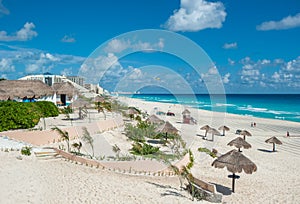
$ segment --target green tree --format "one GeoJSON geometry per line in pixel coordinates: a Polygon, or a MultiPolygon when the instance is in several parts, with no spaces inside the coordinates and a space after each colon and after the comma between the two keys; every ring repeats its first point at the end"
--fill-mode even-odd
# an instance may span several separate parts
{"type": "Polygon", "coordinates": [[[67,151],[70,152],[69,141],[70,140],[69,135],[67,131],[64,131],[59,128],[56,126],[52,128],[51,129],[58,132],[61,137],[61,138],[64,142],[65,140],[67,144],[67,151]]]}

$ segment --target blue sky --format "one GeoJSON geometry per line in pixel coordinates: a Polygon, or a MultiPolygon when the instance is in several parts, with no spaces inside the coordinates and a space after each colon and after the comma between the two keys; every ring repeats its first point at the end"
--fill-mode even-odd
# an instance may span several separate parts
{"type": "MultiPolygon", "coordinates": [[[[110,68],[105,71],[105,76],[99,79],[101,85],[111,91],[116,90],[116,86],[121,80],[123,85],[128,84],[125,79],[141,87],[150,77],[159,84],[153,85],[175,87],[174,82],[187,81],[189,86],[196,92],[204,92],[209,83],[207,79],[214,75],[218,75],[226,93],[300,93],[300,0],[279,0],[273,1],[245,0],[241,1],[229,0],[115,0],[106,1],[86,0],[54,0],[50,1],[28,0],[0,0],[0,76],[9,79],[17,79],[27,74],[49,72],[56,74],[76,75],[83,72],[85,61],[95,53],[100,54],[93,59],[103,60],[98,65],[111,60],[110,68]],[[172,56],[165,52],[165,48],[169,46],[167,36],[153,36],[152,42],[138,41],[139,37],[133,35],[125,41],[117,37],[125,33],[144,29],[157,29],[171,31],[190,39],[203,49],[212,61],[213,66],[203,69],[198,73],[178,56],[172,56]],[[130,47],[155,48],[156,52],[135,51],[119,59],[119,49],[125,50],[130,47]],[[99,51],[99,45],[105,52],[99,51]]],[[[148,85],[154,82],[148,81],[148,85]]],[[[93,72],[102,71],[97,69],[93,72]]]]}

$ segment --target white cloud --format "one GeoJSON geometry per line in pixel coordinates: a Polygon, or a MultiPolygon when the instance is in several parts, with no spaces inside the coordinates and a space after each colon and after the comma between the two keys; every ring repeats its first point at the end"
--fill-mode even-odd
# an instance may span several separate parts
{"type": "Polygon", "coordinates": [[[71,36],[65,35],[61,40],[61,42],[69,43],[73,43],[76,42],[75,38],[71,36]]]}
{"type": "Polygon", "coordinates": [[[135,68],[134,67],[131,73],[130,73],[128,78],[132,80],[142,79],[141,78],[143,77],[143,73],[142,73],[141,69],[135,68]]]}
{"type": "Polygon", "coordinates": [[[6,31],[0,31],[0,41],[26,41],[30,40],[38,35],[36,31],[34,31],[35,26],[31,21],[30,23],[26,22],[22,28],[14,34],[12,35],[8,35],[6,31]]]}
{"type": "Polygon", "coordinates": [[[125,41],[125,40],[114,39],[110,41],[105,49],[106,52],[111,53],[117,53],[121,52],[126,49],[130,47],[131,45],[131,44],[129,40],[125,41]]]}
{"type": "Polygon", "coordinates": [[[221,28],[222,24],[225,20],[226,16],[225,8],[222,2],[211,2],[204,0],[181,0],[180,9],[175,11],[173,15],[169,17],[165,25],[163,26],[172,31],[197,31],[202,30],[208,28],[221,28]]]}
{"type": "Polygon", "coordinates": [[[297,27],[300,27],[300,13],[299,13],[294,16],[288,16],[284,18],[279,21],[270,21],[264,22],[256,27],[258,31],[259,30],[263,31],[274,30],[280,30],[289,29],[297,27]]]}
{"type": "Polygon", "coordinates": [[[230,80],[231,79],[229,79],[231,75],[232,74],[228,73],[226,74],[225,74],[223,78],[223,82],[224,84],[228,84],[230,80]]]}
{"type": "Polygon", "coordinates": [[[10,11],[5,7],[4,6],[2,3],[3,0],[0,0],[0,16],[4,14],[5,15],[9,15],[10,11]]]}
{"type": "Polygon", "coordinates": [[[65,76],[69,76],[73,75],[73,73],[72,68],[67,68],[63,69],[60,73],[60,74],[65,76]]]}
{"type": "Polygon", "coordinates": [[[235,65],[235,61],[229,58],[228,59],[229,66],[230,64],[231,66],[235,65]]]}
{"type": "Polygon", "coordinates": [[[27,64],[25,71],[28,73],[35,73],[41,71],[42,66],[41,68],[38,64],[29,64],[28,66],[27,64]]]}
{"type": "Polygon", "coordinates": [[[225,43],[223,46],[224,49],[236,49],[237,47],[237,43],[235,42],[233,43],[225,43]]]}
{"type": "Polygon", "coordinates": [[[14,72],[15,70],[15,66],[13,64],[11,59],[2,58],[0,62],[0,72],[14,72]]]}
{"type": "Polygon", "coordinates": [[[152,42],[154,43],[140,41],[136,42],[128,40],[122,39],[114,39],[110,41],[104,49],[106,52],[107,53],[119,53],[127,49],[139,50],[146,51],[157,50],[155,49],[162,50],[164,47],[164,39],[159,37],[158,42],[152,42]]]}

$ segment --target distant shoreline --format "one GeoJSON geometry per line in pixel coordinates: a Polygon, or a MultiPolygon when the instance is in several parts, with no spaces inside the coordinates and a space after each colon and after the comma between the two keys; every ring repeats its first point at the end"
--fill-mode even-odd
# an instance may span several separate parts
{"type": "Polygon", "coordinates": [[[218,94],[213,95],[205,94],[199,94],[195,95],[187,94],[180,94],[176,95],[168,94],[121,94],[120,96],[139,99],[146,101],[150,101],[164,103],[179,104],[198,109],[211,111],[222,112],[244,116],[277,120],[280,121],[289,121],[293,122],[300,123],[300,108],[298,104],[300,103],[300,94],[286,94],[282,98],[283,94],[270,94],[266,95],[258,94],[227,94],[226,96],[218,94]]]}

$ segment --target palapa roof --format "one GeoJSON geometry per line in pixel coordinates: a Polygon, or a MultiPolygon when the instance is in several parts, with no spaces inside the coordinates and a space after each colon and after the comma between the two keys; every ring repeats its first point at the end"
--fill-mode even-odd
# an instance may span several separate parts
{"type": "Polygon", "coordinates": [[[159,124],[164,122],[165,121],[159,118],[155,115],[153,115],[149,116],[146,120],[146,122],[148,122],[152,124],[159,124]]]}
{"type": "Polygon", "coordinates": [[[210,126],[208,125],[206,125],[200,128],[202,130],[209,130],[210,128],[210,126]]]}
{"type": "Polygon", "coordinates": [[[238,138],[234,139],[227,144],[227,145],[231,146],[235,146],[237,148],[242,148],[242,147],[246,149],[252,148],[251,147],[251,145],[242,138],[240,137],[236,137],[238,138]]]}
{"type": "Polygon", "coordinates": [[[68,95],[66,96],[71,97],[77,94],[78,92],[76,88],[69,82],[61,82],[59,83],[55,83],[53,84],[53,88],[56,92],[56,93],[60,95],[63,94],[68,95]]]}
{"type": "Polygon", "coordinates": [[[232,172],[233,173],[240,173],[243,171],[248,174],[251,174],[257,170],[257,166],[248,158],[241,153],[236,150],[232,150],[217,158],[211,165],[217,168],[222,168],[226,167],[228,171],[232,172]]]}
{"type": "Polygon", "coordinates": [[[78,99],[71,103],[70,106],[73,108],[85,107],[83,106],[87,107],[91,107],[90,103],[87,101],[81,98],[78,98],[78,99]]]}
{"type": "Polygon", "coordinates": [[[3,80],[1,81],[0,82],[0,98],[1,100],[5,100],[17,98],[39,98],[45,96],[51,96],[54,94],[54,90],[51,87],[39,80],[3,80]]]}
{"type": "Polygon", "coordinates": [[[187,115],[191,113],[188,109],[185,109],[182,113],[183,115],[187,115]]]}
{"type": "Polygon", "coordinates": [[[93,102],[101,102],[99,103],[105,102],[105,97],[97,95],[93,100],[93,102]]]}
{"type": "Polygon", "coordinates": [[[170,122],[166,121],[165,123],[161,125],[156,129],[158,132],[169,133],[177,134],[178,132],[178,131],[170,122]]]}
{"type": "Polygon", "coordinates": [[[270,138],[265,141],[267,143],[273,143],[281,145],[283,143],[281,141],[274,136],[270,138]]]}
{"type": "Polygon", "coordinates": [[[219,127],[218,130],[222,130],[229,131],[230,129],[230,128],[224,125],[223,125],[219,127]]]}
{"type": "Polygon", "coordinates": [[[240,135],[248,136],[252,136],[252,135],[249,131],[245,130],[242,130],[240,133],[240,135]]]}
{"type": "Polygon", "coordinates": [[[212,133],[214,135],[221,135],[221,133],[217,130],[214,128],[209,128],[208,131],[208,133],[212,133]]]}

